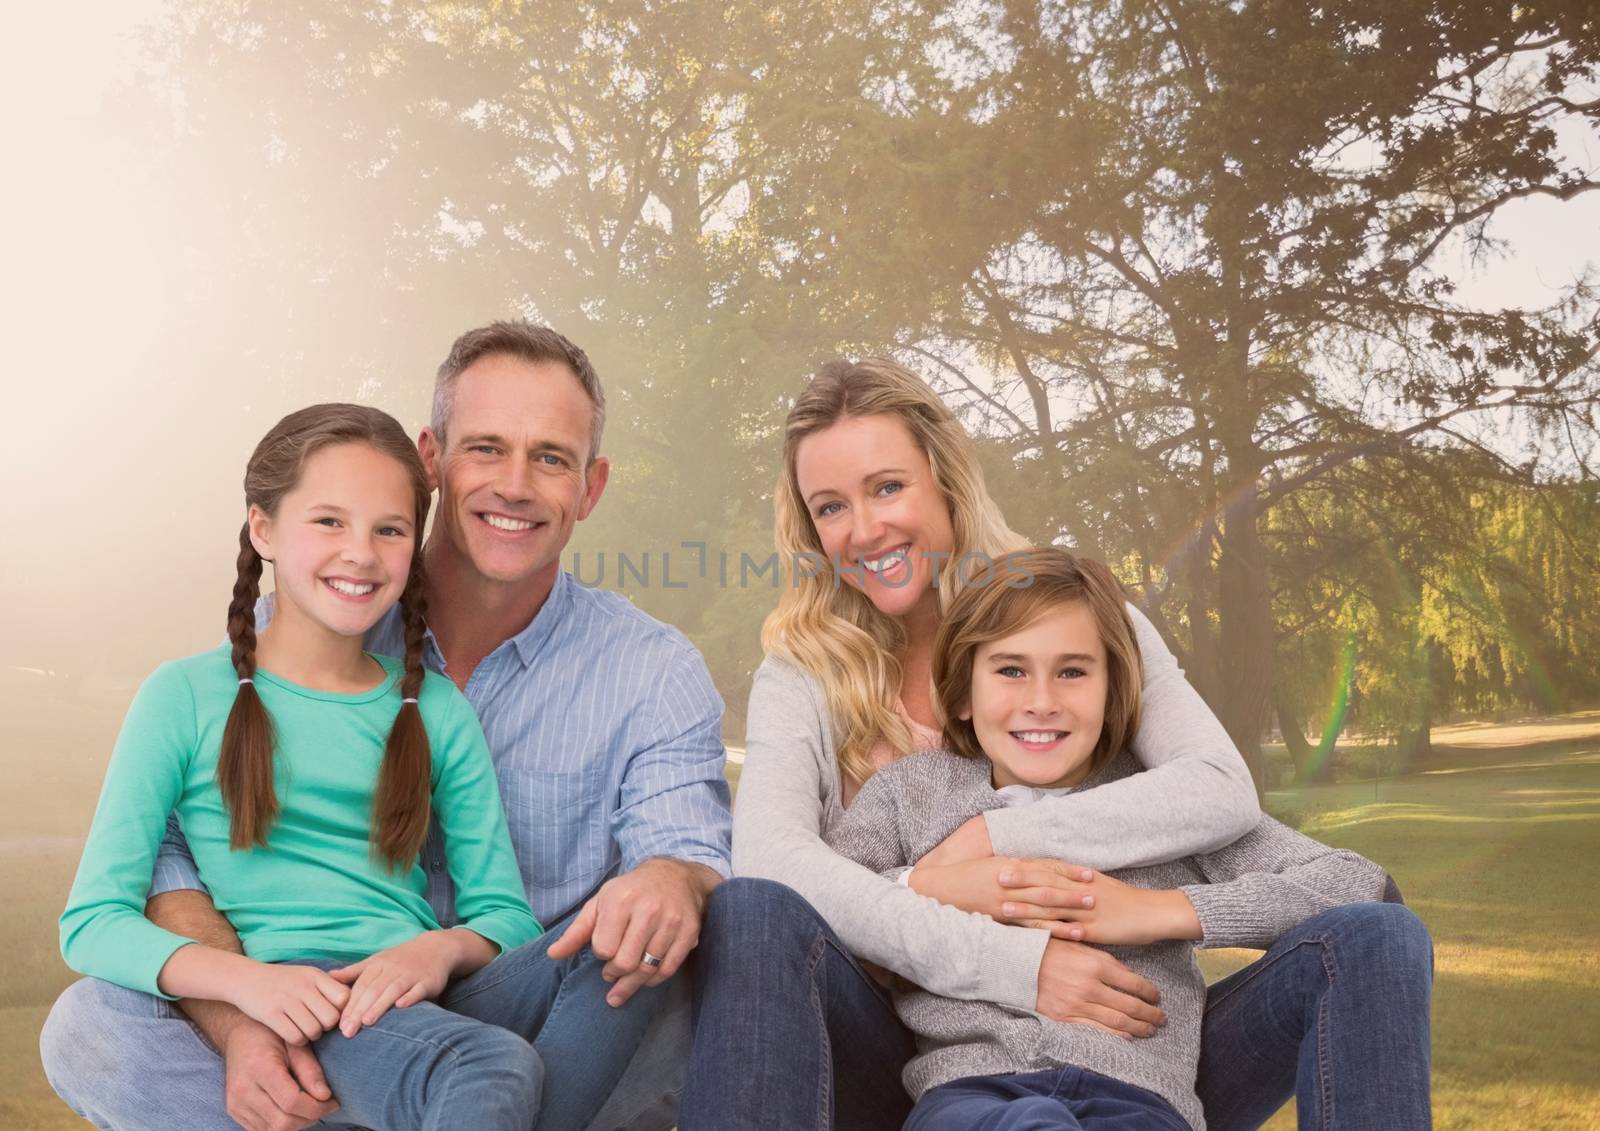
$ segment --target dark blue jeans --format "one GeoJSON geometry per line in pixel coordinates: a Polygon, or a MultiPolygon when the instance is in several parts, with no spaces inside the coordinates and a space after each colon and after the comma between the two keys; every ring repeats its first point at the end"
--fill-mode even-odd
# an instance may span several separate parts
{"type": "Polygon", "coordinates": [[[917,1102],[903,1131],[1191,1131],[1187,1122],[1158,1094],[1072,1065],[1033,1073],[963,1078],[929,1090],[917,1102]]]}
{"type": "MultiPolygon", "coordinates": [[[[1257,1127],[1292,1096],[1297,1096],[1301,1128],[1381,1129],[1397,1131],[1431,1126],[1429,1096],[1432,947],[1417,916],[1401,905],[1370,903],[1341,907],[1310,919],[1280,939],[1260,960],[1209,989],[1197,1088],[1212,1131],[1257,1127]]],[[[680,1116],[682,1131],[737,1129],[899,1128],[910,1110],[899,1075],[915,1047],[889,1001],[807,902],[782,884],[737,878],[715,889],[702,930],[695,1004],[695,1041],[680,1116]]]]}

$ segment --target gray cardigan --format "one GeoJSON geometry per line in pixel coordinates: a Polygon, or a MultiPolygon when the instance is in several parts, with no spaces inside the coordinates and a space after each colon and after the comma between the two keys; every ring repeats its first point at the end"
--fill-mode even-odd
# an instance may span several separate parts
{"type": "MultiPolygon", "coordinates": [[[[749,701],[746,754],[734,812],[733,873],[776,880],[799,892],[857,955],[937,994],[1031,1010],[1036,1005],[1038,972],[1048,932],[998,923],[986,916],[938,904],[835,853],[823,839],[844,814],[830,713],[820,683],[786,660],[770,655],[756,672],[749,701]]],[[[1131,749],[1147,772],[1093,791],[1044,800],[1022,809],[991,811],[985,818],[995,853],[1000,855],[1050,857],[1102,870],[1152,863],[1221,848],[1250,831],[1261,817],[1251,776],[1224,730],[1188,682],[1159,635],[1142,614],[1129,607],[1145,670],[1142,723],[1131,749]]]]}
{"type": "MultiPolygon", "coordinates": [[[[904,1069],[904,1083],[914,1097],[945,1082],[969,1076],[1029,1072],[1070,1064],[1147,1089],[1165,1098],[1197,1131],[1205,1125],[1195,1086],[1206,988],[1191,943],[1173,940],[1142,946],[1107,946],[1103,948],[1158,987],[1168,1022],[1153,1037],[1129,1041],[1089,1024],[1056,1022],[1028,1009],[944,997],[901,982],[894,999],[902,1020],[917,1036],[918,1053],[904,1069]]],[[[1140,888],[1183,890],[1197,911],[1206,946],[1266,947],[1302,920],[1337,905],[1381,899],[1387,878],[1380,867],[1353,853],[1328,848],[1264,816],[1249,833],[1218,851],[1145,867],[1113,870],[1107,874],[1140,888]]],[[[874,872],[890,872],[914,863],[969,818],[981,812],[998,812],[1006,805],[990,784],[990,763],[940,750],[904,758],[871,777],[827,839],[831,847],[874,872]]],[[[1138,768],[1125,752],[1081,788],[1086,790],[1129,778],[1138,768]]]]}

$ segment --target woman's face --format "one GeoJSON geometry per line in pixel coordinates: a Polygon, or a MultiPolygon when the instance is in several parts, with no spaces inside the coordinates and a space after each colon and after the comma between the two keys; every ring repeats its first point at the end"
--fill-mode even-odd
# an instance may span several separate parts
{"type": "Polygon", "coordinates": [[[795,458],[796,476],[800,494],[827,557],[843,583],[859,588],[886,616],[903,617],[925,601],[936,602],[936,576],[953,551],[953,534],[948,503],[935,483],[929,461],[899,417],[885,414],[844,418],[800,441],[795,458]]]}

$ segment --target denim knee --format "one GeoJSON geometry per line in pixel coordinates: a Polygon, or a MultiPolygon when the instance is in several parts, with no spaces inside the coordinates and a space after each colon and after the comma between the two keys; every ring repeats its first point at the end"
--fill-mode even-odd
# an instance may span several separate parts
{"type": "Polygon", "coordinates": [[[143,1086],[149,1073],[177,1053],[152,1036],[159,1030],[164,1041],[169,1034],[181,1034],[187,1043],[182,1055],[201,1055],[210,1047],[169,1002],[95,978],[82,978],[68,987],[56,1000],[41,1030],[39,1042],[41,1060],[48,1083],[74,1111],[98,1125],[103,1125],[92,1113],[115,1107],[129,1091],[143,1086]],[[165,1028],[181,1022],[182,1028],[165,1028]]]}
{"type": "Polygon", "coordinates": [[[92,1037],[94,1027],[86,1023],[85,1014],[89,1011],[88,993],[83,988],[89,980],[83,979],[68,987],[56,1000],[48,1014],[40,1033],[39,1042],[41,1059],[47,1080],[56,1092],[66,1099],[77,1061],[75,1050],[81,1048],[83,1040],[92,1037]]]}
{"type": "Polygon", "coordinates": [[[63,991],[50,1010],[40,1034],[40,1055],[47,1080],[60,1096],[76,1108],[75,1096],[83,1085],[90,1084],[105,1073],[107,1057],[115,1054],[118,1050],[106,1047],[106,1039],[116,1028],[107,1022],[111,1015],[120,1011],[118,999],[131,996],[133,992],[95,978],[82,978],[63,991]]]}
{"type": "Polygon", "coordinates": [[[750,877],[736,877],[719,884],[711,893],[702,932],[700,947],[724,945],[747,947],[786,942],[813,937],[821,923],[820,917],[807,901],[791,888],[774,881],[750,877]]]}
{"type": "Polygon", "coordinates": [[[454,1039],[451,1044],[460,1056],[462,1067],[483,1071],[524,1097],[530,1112],[537,1112],[542,1094],[544,1065],[536,1050],[525,1040],[516,1034],[493,1025],[480,1024],[467,1037],[454,1039]]]}
{"type": "Polygon", "coordinates": [[[1419,917],[1408,906],[1391,903],[1356,903],[1323,914],[1325,929],[1338,949],[1340,963],[1378,967],[1369,973],[1375,975],[1387,972],[1404,976],[1413,976],[1419,973],[1431,978],[1433,967],[1433,949],[1431,937],[1419,917]]]}

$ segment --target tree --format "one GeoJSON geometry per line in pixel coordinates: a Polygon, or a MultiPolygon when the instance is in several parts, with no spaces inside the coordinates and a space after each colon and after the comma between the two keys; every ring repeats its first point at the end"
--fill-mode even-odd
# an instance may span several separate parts
{"type": "MultiPolygon", "coordinates": [[[[646,607],[694,634],[727,687],[754,667],[760,617],[774,598],[760,577],[741,588],[741,553],[761,561],[770,550],[770,486],[784,398],[833,342],[811,334],[812,317],[768,266],[786,253],[756,235],[758,211],[785,172],[756,129],[788,130],[787,160],[807,162],[808,70],[819,65],[855,75],[875,49],[869,4],[814,5],[785,15],[691,3],[429,5],[404,8],[355,0],[260,4],[184,1],[151,38],[161,77],[123,108],[130,136],[149,135],[153,107],[178,125],[171,143],[136,159],[190,199],[169,225],[188,262],[181,325],[172,328],[186,355],[225,363],[233,388],[263,388],[287,401],[375,396],[395,410],[424,403],[431,373],[454,334],[494,317],[523,315],[554,324],[589,350],[610,390],[606,449],[618,465],[605,503],[573,544],[582,576],[614,585],[626,554],[630,592],[646,607]],[[733,558],[728,590],[721,586],[723,553],[733,558]]],[[[199,386],[210,373],[173,376],[199,386]]]]}
{"type": "MultiPolygon", "coordinates": [[[[610,447],[624,470],[579,548],[666,552],[686,541],[764,552],[779,422],[800,377],[825,355],[898,349],[969,415],[1015,526],[1103,553],[1124,571],[1243,750],[1253,758],[1274,680],[1274,597],[1291,578],[1270,526],[1285,504],[1314,491],[1365,491],[1379,510],[1406,467],[1440,449],[1480,449],[1503,461],[1506,476],[1587,475],[1595,428],[1595,295],[1585,282],[1548,310],[1473,311],[1454,299],[1440,256],[1459,244],[1487,257],[1499,209],[1532,196],[1567,201],[1597,186],[1557,146],[1556,126],[1594,127],[1600,104],[1583,93],[1600,56],[1596,18],[1581,0],[1523,4],[1506,16],[1464,2],[1083,0],[1069,5],[835,2],[779,11],[689,3],[426,5],[186,0],[154,42],[184,181],[211,190],[182,210],[188,303],[172,337],[235,375],[326,398],[336,373],[350,394],[417,402],[449,336],[494,314],[521,312],[553,322],[589,347],[612,389],[610,447]]],[[[666,592],[656,583],[639,601],[694,633],[727,689],[751,667],[766,590],[666,592]]]]}
{"type": "MultiPolygon", "coordinates": [[[[921,356],[953,397],[1009,440],[1027,491],[1040,537],[1062,537],[1115,558],[1129,553],[1148,608],[1253,764],[1273,684],[1273,554],[1263,533],[1269,512],[1359,461],[1399,460],[1445,446],[1491,451],[1514,468],[1588,474],[1596,426],[1596,295],[1585,281],[1548,310],[1473,311],[1454,298],[1443,253],[1464,245],[1479,257],[1495,254],[1492,221],[1507,204],[1536,197],[1565,202],[1600,187],[1556,142],[1563,123],[1594,132],[1600,101],[1581,94],[1600,62],[1600,33],[1592,4],[1574,2],[1496,7],[1439,0],[1238,3],[1138,0],[1048,7],[1018,2],[991,7],[982,65],[900,87],[872,124],[922,176],[898,198],[850,168],[800,187],[789,233],[824,260],[862,319],[896,319],[907,356],[921,356]],[[942,203],[945,220],[914,242],[924,303],[909,313],[898,273],[849,252],[851,224],[896,211],[914,222],[942,203]]],[[[1431,515],[1442,528],[1471,516],[1431,515]]]]}

